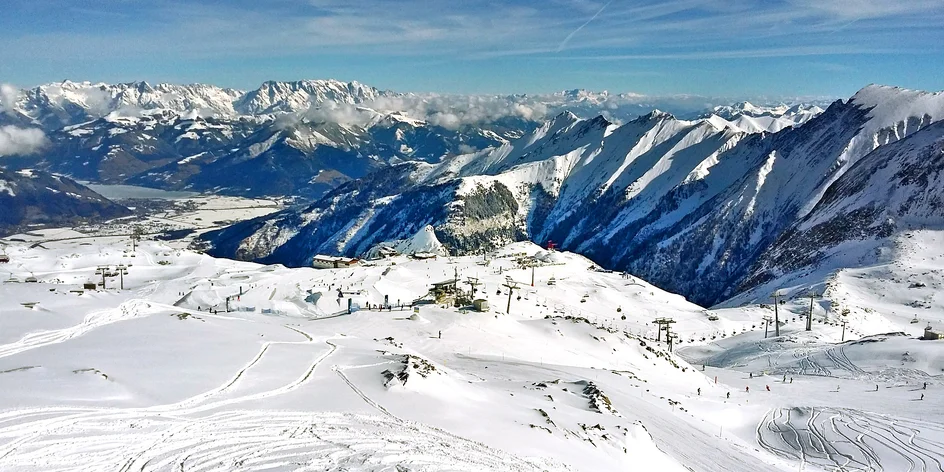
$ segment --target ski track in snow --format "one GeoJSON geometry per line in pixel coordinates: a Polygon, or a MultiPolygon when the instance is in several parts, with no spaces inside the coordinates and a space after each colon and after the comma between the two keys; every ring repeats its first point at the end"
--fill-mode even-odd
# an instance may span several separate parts
{"type": "Polygon", "coordinates": [[[783,457],[835,471],[944,472],[944,425],[842,408],[798,407],[794,408],[777,408],[770,410],[758,426],[756,433],[758,443],[766,450],[783,457]]]}
{"type": "MultiPolygon", "coordinates": [[[[40,408],[0,412],[0,470],[118,470],[122,472],[153,470],[201,471],[206,470],[392,470],[396,464],[408,464],[411,470],[440,470],[447,465],[453,470],[543,470],[539,466],[473,441],[456,436],[440,429],[402,420],[368,397],[347,378],[337,365],[332,368],[363,400],[385,415],[379,416],[317,412],[283,412],[220,410],[240,403],[261,400],[296,390],[310,381],[315,370],[340,347],[329,340],[315,341],[311,335],[299,329],[284,326],[306,337],[305,341],[264,343],[258,353],[227,382],[214,389],[173,404],[144,408],[114,409],[78,408],[40,408]],[[272,390],[224,399],[215,399],[233,389],[265,355],[273,344],[319,345],[323,343],[328,347],[292,382],[272,390]]],[[[108,323],[124,319],[135,310],[123,305],[123,309],[99,312],[89,316],[82,325],[32,336],[2,348],[3,356],[66,340],[108,323]],[[106,316],[116,310],[125,317],[106,316]]]]}
{"type": "Polygon", "coordinates": [[[133,318],[142,315],[141,311],[151,309],[151,303],[139,299],[135,299],[124,302],[117,308],[98,311],[88,314],[80,324],[61,329],[36,332],[27,334],[18,341],[0,346],[0,358],[11,356],[30,350],[58,343],[64,342],[87,333],[97,328],[113,323],[133,318]]]}

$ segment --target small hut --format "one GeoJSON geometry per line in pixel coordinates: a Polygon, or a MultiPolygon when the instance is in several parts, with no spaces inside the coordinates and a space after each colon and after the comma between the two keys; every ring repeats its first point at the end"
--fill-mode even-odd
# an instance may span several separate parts
{"type": "Polygon", "coordinates": [[[336,256],[320,255],[315,255],[312,262],[312,267],[321,269],[340,268],[347,268],[359,265],[359,260],[355,258],[349,258],[336,256]]]}
{"type": "Polygon", "coordinates": [[[485,299],[477,299],[473,301],[473,305],[474,309],[478,312],[488,312],[490,307],[488,301],[485,299]]]}
{"type": "Polygon", "coordinates": [[[451,304],[455,302],[456,297],[458,294],[458,279],[451,279],[440,282],[433,283],[430,292],[436,303],[447,303],[451,304]]]}
{"type": "Polygon", "coordinates": [[[940,332],[933,330],[931,325],[929,323],[925,329],[923,337],[920,339],[927,340],[939,340],[942,336],[940,332]]]}

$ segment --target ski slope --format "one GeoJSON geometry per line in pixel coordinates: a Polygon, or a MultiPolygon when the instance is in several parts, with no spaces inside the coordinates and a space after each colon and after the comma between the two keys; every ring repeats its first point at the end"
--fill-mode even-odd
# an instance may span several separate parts
{"type": "MultiPolygon", "coordinates": [[[[11,259],[0,287],[0,470],[420,470],[584,470],[735,471],[774,470],[836,470],[837,452],[827,448],[793,448],[786,430],[820,432],[823,422],[798,423],[776,412],[795,407],[788,385],[760,394],[772,375],[791,371],[804,400],[797,408],[840,415],[850,431],[862,417],[878,425],[889,394],[904,398],[920,378],[939,388],[941,362],[932,349],[910,348],[916,360],[903,375],[872,373],[890,361],[875,356],[875,345],[887,345],[889,355],[916,341],[902,337],[835,347],[838,327],[823,325],[795,346],[830,373],[802,369],[802,359],[762,341],[764,308],[752,307],[709,311],[630,275],[603,271],[583,257],[517,242],[485,256],[415,260],[402,256],[342,270],[292,269],[212,258],[163,242],[143,241],[133,252],[125,237],[105,236],[34,243],[5,240],[4,251],[11,259]],[[489,301],[490,311],[481,313],[430,303],[400,310],[426,294],[432,284],[457,276],[465,289],[469,277],[478,279],[477,296],[489,301]],[[130,264],[122,291],[117,277],[106,277],[107,290],[81,290],[81,283],[99,280],[97,266],[130,264]],[[683,358],[671,353],[652,323],[655,317],[673,317],[683,358]],[[879,381],[894,387],[841,399],[823,386],[872,384],[879,381]],[[827,362],[851,358],[847,376],[827,362]],[[538,260],[536,269],[521,268],[520,259],[538,260]],[[512,281],[521,287],[510,296],[502,285],[512,281]],[[705,362],[711,356],[728,356],[728,362],[705,362]],[[746,369],[759,374],[744,381],[746,369]],[[391,309],[376,310],[386,299],[391,309]]],[[[920,433],[897,435],[868,456],[869,439],[837,449],[852,457],[847,467],[882,463],[889,471],[911,460],[929,470],[940,453],[938,429],[917,426],[940,424],[940,402],[931,398],[895,412],[883,425],[906,424],[920,433]]]]}

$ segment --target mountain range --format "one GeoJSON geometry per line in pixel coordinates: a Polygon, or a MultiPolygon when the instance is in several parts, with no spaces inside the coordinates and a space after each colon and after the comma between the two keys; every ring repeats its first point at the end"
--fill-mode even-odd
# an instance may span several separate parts
{"type": "Polygon", "coordinates": [[[519,137],[490,149],[445,157],[439,162],[406,161],[337,187],[315,202],[207,234],[215,255],[304,266],[316,252],[361,255],[380,243],[407,239],[431,225],[439,241],[454,254],[468,254],[518,240],[553,241],[560,247],[582,253],[609,269],[627,270],[702,305],[712,305],[777,280],[792,272],[808,270],[841,247],[876,248],[904,230],[943,224],[939,203],[941,146],[944,130],[937,122],[944,116],[944,93],[929,93],[882,86],[868,86],[846,100],[839,100],[801,124],[772,132],[753,132],[712,119],[684,120],[658,110],[619,125],[601,116],[586,120],[566,111],[519,137]]]}
{"type": "Polygon", "coordinates": [[[258,89],[243,91],[202,84],[187,85],[135,83],[99,84],[66,81],[8,93],[0,125],[41,128],[50,144],[34,155],[5,157],[7,167],[42,169],[98,183],[134,184],[174,190],[184,189],[246,196],[289,195],[314,200],[341,184],[406,161],[439,163],[450,157],[502,146],[538,128],[546,119],[566,110],[588,119],[601,114],[615,122],[627,121],[661,107],[698,119],[713,120],[716,125],[749,132],[773,131],[804,122],[822,110],[813,105],[757,107],[748,103],[720,106],[716,99],[686,96],[656,98],[639,95],[573,90],[541,95],[457,96],[384,91],[360,83],[331,80],[310,80],[290,82],[265,81],[258,89]]]}

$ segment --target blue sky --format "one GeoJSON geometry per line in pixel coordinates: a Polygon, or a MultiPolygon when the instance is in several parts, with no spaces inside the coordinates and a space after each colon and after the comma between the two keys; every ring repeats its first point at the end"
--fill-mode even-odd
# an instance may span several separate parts
{"type": "Polygon", "coordinates": [[[575,88],[660,95],[689,94],[731,97],[845,97],[871,82],[937,91],[944,88],[944,0],[668,0],[664,2],[575,0],[512,1],[454,0],[308,0],[5,0],[0,7],[0,81],[24,87],[66,79],[100,81],[201,82],[246,89],[270,79],[338,78],[400,91],[459,93],[536,93],[575,88]]]}

